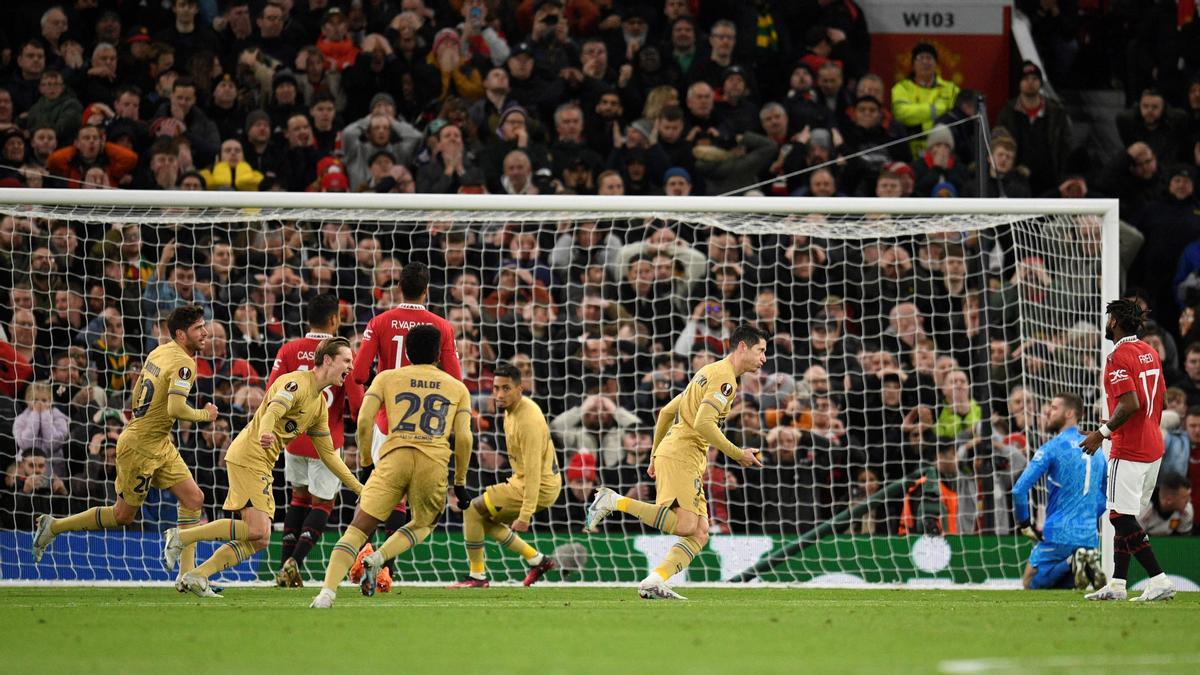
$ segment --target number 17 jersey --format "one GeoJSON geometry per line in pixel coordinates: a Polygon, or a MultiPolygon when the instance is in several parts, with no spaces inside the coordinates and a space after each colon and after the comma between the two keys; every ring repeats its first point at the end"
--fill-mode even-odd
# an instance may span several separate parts
{"type": "Polygon", "coordinates": [[[1126,422],[1112,432],[1109,459],[1121,459],[1146,463],[1154,462],[1164,455],[1164,445],[1160,425],[1166,388],[1164,375],[1158,354],[1150,345],[1132,336],[1119,340],[1114,350],[1107,358],[1104,373],[1104,385],[1110,419],[1120,396],[1132,391],[1136,395],[1140,406],[1126,422]]]}

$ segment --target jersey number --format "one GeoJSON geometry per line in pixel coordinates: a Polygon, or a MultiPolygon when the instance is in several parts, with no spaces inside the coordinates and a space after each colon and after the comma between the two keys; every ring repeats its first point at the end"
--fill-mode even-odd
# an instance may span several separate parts
{"type": "Polygon", "coordinates": [[[1139,377],[1147,401],[1146,416],[1151,417],[1153,413],[1154,404],[1160,377],[1160,369],[1151,369],[1139,372],[1139,377]],[[1153,376],[1154,380],[1153,385],[1149,385],[1149,376],[1153,376]]]}
{"type": "Polygon", "coordinates": [[[151,380],[144,376],[140,381],[137,391],[134,396],[134,404],[132,410],[132,417],[135,419],[142,417],[147,411],[154,397],[155,392],[155,388],[151,380]]]}
{"type": "Polygon", "coordinates": [[[148,491],[148,487],[152,477],[151,475],[145,475],[137,477],[137,482],[134,488],[134,492],[138,494],[144,494],[148,491]]]}
{"type": "Polygon", "coordinates": [[[408,406],[401,419],[391,431],[396,432],[413,432],[419,427],[422,432],[430,436],[444,436],[446,429],[446,419],[451,403],[449,399],[437,394],[430,394],[422,399],[415,394],[408,392],[404,392],[396,395],[395,400],[396,405],[404,404],[408,406]],[[417,424],[413,424],[410,420],[419,410],[422,412],[417,424]]]}
{"type": "Polygon", "coordinates": [[[404,355],[404,349],[403,344],[405,335],[394,335],[393,340],[396,344],[395,368],[399,368],[402,366],[402,362],[404,355]]]}

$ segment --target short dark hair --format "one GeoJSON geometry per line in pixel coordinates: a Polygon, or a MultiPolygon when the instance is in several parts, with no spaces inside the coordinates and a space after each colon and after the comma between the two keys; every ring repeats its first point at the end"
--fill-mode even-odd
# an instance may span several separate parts
{"type": "Polygon", "coordinates": [[[1082,418],[1085,405],[1081,396],[1073,392],[1065,391],[1056,394],[1054,397],[1062,400],[1066,406],[1074,410],[1077,418],[1082,418]]]}
{"type": "Polygon", "coordinates": [[[177,331],[187,331],[190,326],[197,321],[204,318],[204,309],[198,305],[191,304],[177,307],[171,311],[167,319],[167,326],[171,338],[174,339],[177,331]]]}
{"type": "Polygon", "coordinates": [[[428,288],[430,281],[430,276],[428,268],[420,262],[410,262],[404,266],[400,274],[399,283],[403,295],[406,300],[415,300],[420,298],[428,288]]]}
{"type": "Polygon", "coordinates": [[[180,88],[188,87],[196,89],[195,81],[190,76],[178,76],[174,82],[171,91],[173,92],[180,88]]]}
{"type": "Polygon", "coordinates": [[[1200,405],[1193,405],[1186,410],[1185,417],[1200,417],[1200,405]]]}
{"type": "Polygon", "coordinates": [[[316,296],[308,303],[307,308],[308,322],[311,327],[321,327],[328,326],[333,318],[338,315],[340,307],[338,298],[332,294],[324,293],[316,296]]]}
{"type": "Polygon", "coordinates": [[[325,357],[334,358],[343,348],[348,349],[352,349],[349,340],[343,337],[335,336],[322,340],[318,345],[314,355],[314,363],[317,368],[324,365],[325,357]]]}
{"type": "Polygon", "coordinates": [[[405,344],[405,352],[410,362],[415,365],[423,365],[436,364],[441,346],[442,332],[438,327],[426,324],[417,326],[409,330],[405,344]]]}
{"type": "Polygon", "coordinates": [[[1185,349],[1185,356],[1189,354],[1196,353],[1200,353],[1200,341],[1194,341],[1189,343],[1185,349]]]}
{"type": "Polygon", "coordinates": [[[730,336],[729,343],[730,351],[736,350],[739,343],[745,343],[748,348],[756,346],[758,342],[768,340],[769,336],[766,332],[748,323],[743,323],[733,330],[730,336]]]}
{"type": "Polygon", "coordinates": [[[1175,490],[1191,488],[1191,483],[1187,477],[1177,472],[1171,472],[1163,473],[1159,480],[1159,488],[1175,490]]]}
{"type": "Polygon", "coordinates": [[[522,374],[519,368],[518,368],[510,362],[506,361],[497,365],[493,370],[494,377],[504,377],[509,379],[518,384],[522,383],[522,374]]]}
{"type": "Polygon", "coordinates": [[[674,105],[666,106],[659,112],[659,117],[668,121],[676,121],[684,119],[684,112],[681,106],[674,105]]]}
{"type": "Polygon", "coordinates": [[[1147,318],[1147,312],[1133,299],[1121,298],[1108,303],[1106,311],[1116,322],[1119,327],[1128,334],[1137,334],[1142,328],[1147,318]]]}

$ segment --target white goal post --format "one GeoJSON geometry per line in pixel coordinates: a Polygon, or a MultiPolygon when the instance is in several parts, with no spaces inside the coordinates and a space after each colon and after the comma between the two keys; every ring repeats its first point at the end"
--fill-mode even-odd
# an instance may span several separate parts
{"type": "MultiPolygon", "coordinates": [[[[61,516],[103,503],[107,494],[104,446],[153,341],[158,310],[174,301],[173,271],[185,265],[223,328],[226,354],[210,354],[212,384],[193,395],[221,402],[225,435],[181,427],[175,441],[206,493],[206,517],[218,517],[225,489],[219,444],[238,431],[277,345],[302,333],[305,302],[318,292],[334,292],[347,307],[342,332],[352,339],[393,300],[394,268],[417,259],[432,267],[431,309],[452,319],[480,417],[480,452],[471,471],[471,492],[506,476],[501,427],[488,401],[489,372],[498,360],[517,360],[533,377],[532,394],[549,414],[565,479],[561,503],[537,516],[529,541],[563,558],[576,581],[623,582],[642,577],[672,539],[617,515],[597,534],[581,534],[581,494],[602,483],[652,501],[653,485],[644,475],[646,433],[659,406],[682,388],[696,367],[721,355],[730,326],[755,321],[774,334],[766,370],[745,377],[726,432],[764,451],[768,468],[744,471],[717,458],[704,481],[714,536],[686,574],[693,582],[756,581],[796,583],[1011,583],[1019,577],[1029,545],[1015,535],[1006,489],[1045,435],[1038,427],[1038,407],[1057,391],[1073,390],[1088,402],[1087,424],[1103,415],[1099,369],[1112,345],[1103,339],[1104,304],[1120,293],[1119,223],[1116,200],[541,196],[41,190],[0,189],[0,299],[5,336],[35,372],[0,397],[0,459],[9,473],[0,518],[0,579],[157,582],[167,578],[157,561],[159,531],[174,524],[173,501],[159,493],[127,531],[61,536],[38,567],[28,555],[29,521],[44,509],[61,516]],[[55,359],[76,355],[86,401],[54,399],[53,406],[67,421],[69,438],[30,437],[30,381],[64,389],[55,359]],[[12,486],[36,469],[50,487],[25,494],[12,486]],[[123,336],[107,335],[96,317],[108,307],[117,313],[123,336]],[[75,296],[82,300],[82,324],[61,329],[75,296]],[[220,371],[234,357],[250,363],[251,377],[220,371]],[[233,263],[213,267],[216,248],[227,247],[233,263]],[[32,454],[46,457],[42,467],[22,461],[32,454]]],[[[396,567],[401,582],[444,582],[460,577],[466,568],[459,516],[449,507],[431,540],[396,567]]],[[[232,580],[266,579],[279,562],[277,545],[227,574],[232,580]]],[[[520,576],[520,560],[489,544],[489,570],[500,581],[520,576]]],[[[310,555],[308,572],[319,577],[327,551],[324,544],[310,555]]],[[[287,504],[281,470],[276,479],[278,523],[287,504]]],[[[328,529],[344,527],[347,499],[343,499],[328,529]]]]}

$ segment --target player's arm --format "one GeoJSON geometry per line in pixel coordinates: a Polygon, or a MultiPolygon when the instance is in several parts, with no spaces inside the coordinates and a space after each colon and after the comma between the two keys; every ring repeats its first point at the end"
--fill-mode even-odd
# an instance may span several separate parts
{"type": "Polygon", "coordinates": [[[701,402],[693,426],[696,432],[709,444],[744,466],[761,465],[753,453],[747,453],[727,439],[721,431],[718,424],[719,411],[715,404],[706,399],[701,402]]]}
{"type": "Polygon", "coordinates": [[[658,447],[665,436],[673,424],[679,408],[683,394],[680,394],[675,397],[661,409],[656,419],[651,457],[655,456],[658,447]]]}
{"type": "Polygon", "coordinates": [[[1131,418],[1140,408],[1140,403],[1132,386],[1129,390],[1119,395],[1118,401],[1110,419],[1098,429],[1090,432],[1081,444],[1084,451],[1089,455],[1094,453],[1106,438],[1110,437],[1112,433],[1131,418]]]}
{"type": "Polygon", "coordinates": [[[272,368],[268,376],[268,380],[266,384],[266,389],[269,390],[279,376],[294,370],[291,364],[285,361],[285,350],[287,346],[286,344],[280,347],[273,362],[272,368]]]}
{"type": "Polygon", "coordinates": [[[531,520],[536,509],[542,481],[543,467],[547,461],[546,452],[553,452],[548,426],[543,418],[539,420],[530,420],[529,428],[523,429],[522,438],[526,445],[520,454],[523,460],[523,472],[525,477],[523,498],[517,521],[527,523],[531,520]]]}
{"type": "Polygon", "coordinates": [[[383,400],[380,392],[382,388],[381,380],[377,378],[370,388],[364,395],[356,418],[357,422],[356,439],[359,452],[359,466],[366,467],[371,465],[373,461],[371,450],[373,436],[374,422],[382,404],[383,400]]]}
{"type": "Polygon", "coordinates": [[[1035,540],[1041,539],[1036,534],[1036,530],[1032,527],[1029,506],[1029,492],[1032,488],[1048,471],[1052,463],[1050,451],[1052,447],[1052,441],[1039,448],[1014,485],[1011,494],[1018,532],[1023,535],[1035,540]]]}
{"type": "Polygon", "coordinates": [[[378,350],[377,332],[371,321],[364,333],[358,352],[355,356],[351,377],[354,381],[365,385],[370,376],[370,371],[378,350]]]}
{"type": "Polygon", "coordinates": [[[363,400],[365,393],[364,385],[351,377],[346,380],[343,386],[344,391],[351,415],[357,419],[363,400]]]}
{"type": "Polygon", "coordinates": [[[1094,453],[1106,438],[1110,437],[1112,432],[1126,422],[1140,407],[1132,374],[1137,370],[1136,363],[1128,362],[1119,349],[1107,364],[1104,372],[1105,390],[1107,396],[1118,400],[1109,420],[1098,429],[1090,432],[1081,444],[1082,449],[1089,455],[1094,453]]]}
{"type": "Polygon", "coordinates": [[[469,394],[465,394],[461,400],[455,415],[453,432],[455,443],[454,453],[455,457],[454,482],[454,487],[465,487],[473,445],[473,437],[471,427],[472,420],[469,394]]]}
{"type": "Polygon", "coordinates": [[[288,413],[296,404],[296,398],[295,393],[287,391],[285,387],[280,387],[271,397],[268,403],[257,416],[261,433],[259,441],[261,446],[265,448],[269,447],[274,438],[274,428],[280,418],[288,413]]]}
{"type": "Polygon", "coordinates": [[[193,422],[208,422],[215,421],[217,416],[217,407],[211,403],[207,404],[204,409],[192,408],[187,401],[194,378],[194,368],[180,368],[170,381],[167,400],[167,413],[171,418],[193,422]]]}
{"type": "Polygon", "coordinates": [[[460,381],[463,379],[462,370],[452,329],[446,321],[440,328],[442,332],[441,356],[439,365],[442,370],[452,377],[460,381]]]}
{"type": "Polygon", "coordinates": [[[361,493],[363,486],[347,466],[334,448],[328,427],[327,416],[322,415],[318,422],[306,432],[312,441],[314,448],[323,464],[340,479],[343,484],[357,494],[361,493]]]}

